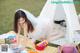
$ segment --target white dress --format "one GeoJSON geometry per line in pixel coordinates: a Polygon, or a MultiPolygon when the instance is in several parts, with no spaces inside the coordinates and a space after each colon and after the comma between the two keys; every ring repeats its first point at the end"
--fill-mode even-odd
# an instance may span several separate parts
{"type": "MultiPolygon", "coordinates": [[[[49,18],[40,18],[40,17],[36,17],[29,12],[23,9],[18,9],[17,12],[18,10],[22,10],[24,13],[26,13],[27,18],[31,21],[32,24],[32,23],[35,30],[32,33],[31,32],[28,34],[30,38],[32,38],[33,41],[37,40],[37,39],[40,39],[42,37],[48,38],[50,36],[51,33],[54,33],[53,36],[55,36],[54,34],[62,35],[65,34],[65,31],[64,31],[65,29],[62,29],[62,27],[58,27],[59,26],[53,23],[53,20],[49,18]]],[[[55,40],[52,41],[52,43],[55,43],[55,44],[62,45],[62,44],[65,44],[65,40],[66,40],[65,36],[63,38],[59,38],[59,39],[55,40]]],[[[56,36],[57,36],[57,35],[56,36]]],[[[50,42],[51,42],[51,41],[50,42]]]]}
{"type": "MultiPolygon", "coordinates": [[[[56,28],[55,30],[55,27],[54,28],[55,24],[53,23],[53,20],[49,18],[41,18],[39,17],[38,18],[31,14],[31,13],[23,9],[18,9],[17,11],[19,10],[22,10],[26,14],[27,17],[31,22],[33,24],[34,29],[36,30],[34,32],[31,33],[31,32],[28,35],[34,40],[40,39],[40,37],[47,37],[50,36],[51,33],[58,33],[60,30],[56,28]],[[56,31],[56,30],[58,30],[56,31]]],[[[64,32],[63,30],[62,32],[64,32]]],[[[61,33],[60,35],[62,35],[61,33]]],[[[59,27],[58,27],[59,28],[59,27]]]]}

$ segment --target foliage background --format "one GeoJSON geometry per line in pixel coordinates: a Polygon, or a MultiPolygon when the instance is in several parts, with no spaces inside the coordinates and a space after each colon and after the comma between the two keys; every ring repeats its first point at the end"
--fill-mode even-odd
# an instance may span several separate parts
{"type": "MultiPolygon", "coordinates": [[[[13,28],[14,14],[16,9],[22,8],[29,11],[36,16],[38,16],[39,15],[41,10],[42,10],[42,8],[44,5],[46,1],[47,0],[0,0],[0,34],[6,33],[7,32],[14,29],[13,28]]],[[[80,12],[80,4],[75,4],[76,10],[78,15],[80,12]]],[[[80,1],[80,0],[74,0],[76,1],[80,1]]]]}

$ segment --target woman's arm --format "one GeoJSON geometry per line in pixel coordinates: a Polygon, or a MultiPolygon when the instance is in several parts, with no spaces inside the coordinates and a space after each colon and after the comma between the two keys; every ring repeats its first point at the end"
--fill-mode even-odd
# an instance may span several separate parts
{"type": "Polygon", "coordinates": [[[26,37],[27,39],[28,33],[28,28],[27,24],[24,24],[23,29],[24,33],[24,37],[26,37]]]}
{"type": "Polygon", "coordinates": [[[22,25],[18,24],[18,34],[22,33],[21,32],[21,26],[22,25]]]}
{"type": "Polygon", "coordinates": [[[20,43],[20,35],[21,31],[21,27],[18,23],[18,32],[16,36],[17,41],[17,45],[21,44],[20,43]]]}

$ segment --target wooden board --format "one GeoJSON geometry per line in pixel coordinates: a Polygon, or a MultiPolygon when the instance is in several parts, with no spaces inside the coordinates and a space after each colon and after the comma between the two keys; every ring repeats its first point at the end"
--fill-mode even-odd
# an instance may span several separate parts
{"type": "MultiPolygon", "coordinates": [[[[57,47],[48,46],[44,49],[46,50],[40,51],[36,50],[40,53],[58,53],[58,51],[57,47]]],[[[25,40],[25,38],[21,37],[20,38],[20,44],[30,47],[34,49],[35,49],[35,47],[31,40],[27,40],[29,41],[25,40]]]]}

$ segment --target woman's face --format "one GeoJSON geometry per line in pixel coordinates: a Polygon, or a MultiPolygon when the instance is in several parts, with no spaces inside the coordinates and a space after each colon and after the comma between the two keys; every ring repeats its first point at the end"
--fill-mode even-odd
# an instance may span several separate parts
{"type": "Polygon", "coordinates": [[[25,20],[23,17],[20,17],[20,19],[18,21],[19,24],[24,24],[25,20]]]}

